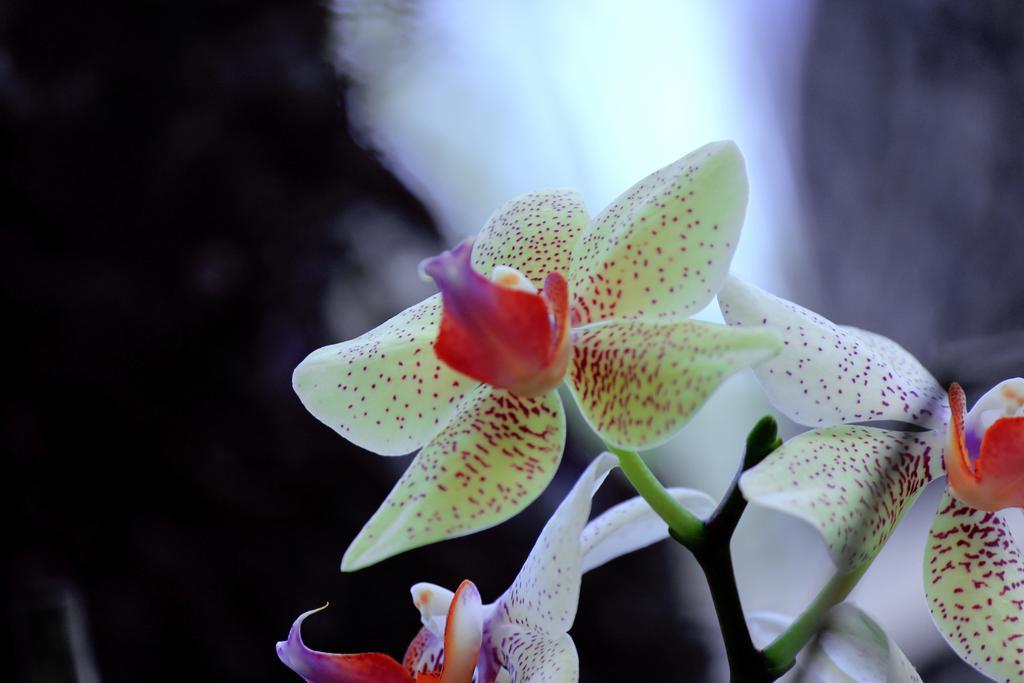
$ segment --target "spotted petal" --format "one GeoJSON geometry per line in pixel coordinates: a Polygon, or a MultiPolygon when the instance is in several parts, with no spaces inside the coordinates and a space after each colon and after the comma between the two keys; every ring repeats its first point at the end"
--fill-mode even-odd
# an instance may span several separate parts
{"type": "Polygon", "coordinates": [[[495,629],[493,633],[498,662],[509,672],[512,683],[576,683],[579,678],[579,667],[576,649],[571,637],[564,633],[554,636],[528,630],[521,630],[510,624],[503,624],[495,629]]]}
{"type": "Polygon", "coordinates": [[[355,339],[319,349],[310,354],[293,372],[293,387],[306,408],[322,422],[357,445],[382,455],[405,454],[420,447],[441,430],[456,411],[459,401],[476,386],[476,382],[454,372],[436,358],[432,345],[437,336],[441,310],[441,295],[436,295],[404,311],[375,329],[355,339]]]}
{"type": "Polygon", "coordinates": [[[360,569],[407,550],[486,529],[514,516],[539,495],[550,481],[561,458],[565,439],[565,419],[558,393],[527,399],[481,385],[468,397],[455,417],[415,458],[382,505],[349,547],[342,562],[343,572],[360,569]]]}
{"type": "MultiPolygon", "coordinates": [[[[589,522],[581,535],[581,543],[583,551],[582,571],[586,572],[616,558],[668,538],[668,529],[665,523],[642,497],[634,497],[611,508],[589,522]]],[[[702,519],[706,519],[716,507],[715,501],[708,495],[698,490],[683,488],[668,488],[668,493],[685,508],[702,519]]]]}
{"type": "Polygon", "coordinates": [[[726,377],[739,370],[765,360],[780,349],[777,335],[769,330],[738,330],[721,325],[692,321],[674,323],[635,321],[617,321],[574,329],[573,352],[569,369],[569,385],[588,423],[609,443],[629,450],[650,448],[664,442],[685,425],[726,377]]]}
{"type": "Polygon", "coordinates": [[[568,273],[571,254],[577,239],[588,223],[588,213],[580,195],[574,191],[552,190],[524,195],[508,203],[493,214],[476,239],[472,258],[474,267],[482,274],[489,277],[496,266],[506,266],[516,269],[528,278],[538,288],[542,287],[547,276],[550,272],[568,273]]]}
{"type": "Polygon", "coordinates": [[[944,637],[961,658],[992,679],[1007,682],[1024,680],[1024,565],[1019,548],[1010,533],[1005,520],[1006,513],[982,512],[961,503],[947,489],[931,529],[925,555],[924,570],[925,591],[933,618],[944,637]]]}
{"type": "Polygon", "coordinates": [[[682,320],[704,307],[714,296],[726,276],[739,236],[747,204],[747,182],[743,158],[733,142],[718,142],[704,146],[638,182],[601,212],[578,241],[574,250],[569,279],[580,324],[626,318],[682,320]]]}
{"type": "Polygon", "coordinates": [[[582,573],[582,557],[581,536],[590,514],[592,497],[617,461],[610,453],[603,453],[590,464],[545,526],[526,561],[510,588],[497,601],[497,611],[505,622],[554,637],[559,637],[571,627],[576,613],[582,573]]]}
{"type": "Polygon", "coordinates": [[[288,639],[277,643],[277,655],[282,662],[309,683],[413,683],[413,678],[405,668],[394,659],[381,653],[339,654],[321,652],[310,649],[304,643],[301,636],[301,629],[304,619],[321,610],[311,610],[300,615],[294,623],[289,633],[288,639]]]}
{"type": "Polygon", "coordinates": [[[945,392],[915,358],[890,339],[854,328],[838,326],[816,313],[770,294],[730,276],[719,294],[719,302],[726,321],[733,326],[752,328],[771,327],[783,335],[784,351],[755,368],[757,376],[773,404],[793,420],[806,426],[828,426],[846,423],[888,420],[901,421],[929,428],[944,425],[948,415],[945,392]]]}
{"type": "Polygon", "coordinates": [[[438,675],[442,672],[444,659],[444,641],[443,636],[444,618],[442,617],[441,625],[442,630],[439,636],[426,627],[421,628],[416,637],[410,642],[403,659],[403,665],[405,669],[415,676],[422,674],[429,675],[438,675]]]}
{"type": "Polygon", "coordinates": [[[851,570],[872,559],[886,542],[899,521],[927,483],[942,475],[942,452],[944,435],[937,432],[902,432],[857,426],[836,426],[803,434],[787,442],[756,467],[743,474],[740,483],[742,492],[749,501],[799,517],[814,526],[824,537],[836,565],[843,571],[851,570]]]}

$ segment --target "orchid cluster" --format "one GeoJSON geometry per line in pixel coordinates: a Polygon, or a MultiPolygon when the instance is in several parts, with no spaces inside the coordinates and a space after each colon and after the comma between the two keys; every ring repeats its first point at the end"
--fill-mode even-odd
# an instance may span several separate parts
{"type": "Polygon", "coordinates": [[[421,274],[435,282],[439,292],[360,337],[314,351],[294,371],[293,388],[312,415],[353,443],[382,455],[418,454],[344,554],[342,571],[356,571],[417,547],[485,530],[518,514],[547,487],[559,466],[566,438],[566,420],[558,388],[564,383],[587,423],[608,446],[587,468],[544,528],[511,587],[488,605],[468,578],[455,591],[425,583],[411,589],[422,623],[401,660],[382,653],[334,654],[311,650],[301,640],[302,613],[277,649],[280,660],[309,683],[466,683],[578,681],[578,654],[570,636],[584,571],[671,536],[693,553],[707,576],[735,681],[773,681],[796,665],[822,680],[920,680],[898,648],[869,616],[844,601],[925,484],[945,474],[949,486],[931,534],[923,573],[935,622],[959,655],[994,680],[1024,680],[1024,571],[1002,511],[1024,505],[1024,379],[1008,380],[985,395],[969,412],[959,386],[943,391],[917,360],[889,339],[836,324],[746,284],[728,274],[746,209],[747,183],[742,156],[732,143],[712,143],[641,180],[592,219],[576,192],[548,191],[526,195],[499,209],[476,236],[421,264],[421,274]],[[753,427],[736,481],[718,503],[699,491],[663,487],[637,452],[658,446],[680,431],[728,376],[751,367],[777,410],[811,430],[783,444],[770,416],[753,427]],[[748,501],[788,512],[819,528],[839,570],[815,602],[796,618],[743,613],[735,583],[729,542],[748,501]],[[589,520],[593,493],[617,466],[639,495],[589,520]],[[692,320],[717,295],[727,325],[692,320]],[[771,641],[760,649],[753,644],[758,633],[771,641]]]}

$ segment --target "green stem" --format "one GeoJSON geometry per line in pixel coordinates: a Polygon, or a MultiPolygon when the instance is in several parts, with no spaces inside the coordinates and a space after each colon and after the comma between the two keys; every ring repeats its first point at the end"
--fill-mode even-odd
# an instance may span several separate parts
{"type": "Polygon", "coordinates": [[[734,521],[729,527],[728,519],[737,521],[745,503],[734,489],[723,504],[737,514],[713,515],[713,526],[707,525],[677,502],[657,479],[637,453],[609,446],[610,450],[618,457],[623,471],[635,489],[668,525],[672,536],[693,553],[706,577],[722,633],[730,668],[731,681],[735,683],[771,683],[783,673],[774,674],[762,654],[753,644],[746,623],[736,583],[729,542],[735,527],[734,521]]]}
{"type": "Polygon", "coordinates": [[[866,563],[852,572],[835,574],[819,593],[808,607],[785,631],[762,651],[771,668],[787,669],[794,664],[797,655],[818,633],[828,611],[833,607],[843,601],[857,584],[871,563],[866,563]]]}
{"type": "Polygon", "coordinates": [[[693,551],[707,581],[724,642],[732,683],[769,683],[782,675],[785,671],[774,672],[762,653],[753,644],[746,621],[737,587],[729,542],[720,543],[708,543],[693,551]]]}
{"type": "Polygon", "coordinates": [[[703,542],[705,534],[705,526],[702,520],[689,511],[673,498],[658,480],[638,453],[609,446],[609,450],[617,456],[622,470],[636,491],[666,523],[672,532],[672,536],[688,547],[696,546],[703,542]]]}
{"type": "Polygon", "coordinates": [[[767,417],[757,423],[748,436],[744,460],[732,483],[715,512],[704,522],[675,500],[653,474],[637,452],[607,446],[617,457],[624,473],[637,492],[668,525],[671,536],[693,553],[706,577],[722,633],[730,668],[730,680],[734,683],[770,683],[778,679],[795,664],[797,654],[817,635],[829,610],[844,600],[866,571],[869,563],[849,573],[838,573],[825,585],[808,608],[777,638],[761,652],[754,646],[746,622],[736,583],[730,547],[731,538],[747,504],[738,485],[743,472],[755,466],[781,445],[774,419],[767,417]]]}

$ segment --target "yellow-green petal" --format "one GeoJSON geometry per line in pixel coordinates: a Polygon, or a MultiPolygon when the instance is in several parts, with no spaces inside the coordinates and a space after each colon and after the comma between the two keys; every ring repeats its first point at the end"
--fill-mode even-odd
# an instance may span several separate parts
{"type": "Polygon", "coordinates": [[[549,483],[561,459],[565,438],[565,416],[557,393],[526,399],[482,385],[469,396],[443,431],[421,450],[373,517],[369,520],[345,553],[341,569],[352,572],[416,547],[477,532],[511,518],[535,499],[549,483]]]}
{"type": "Polygon", "coordinates": [[[717,142],[706,145],[636,183],[599,214],[575,245],[569,277],[575,308],[581,324],[624,318],[682,320],[704,307],[714,297],[725,278],[738,241],[746,209],[748,188],[744,160],[733,142],[717,142]]]}
{"type": "Polygon", "coordinates": [[[753,331],[733,329],[723,325],[693,321],[677,322],[615,321],[573,329],[573,350],[569,368],[568,383],[588,423],[606,441],[618,447],[633,450],[651,448],[664,442],[685,425],[726,377],[772,356],[781,347],[776,334],[766,330],[753,331]]]}
{"type": "Polygon", "coordinates": [[[556,271],[564,275],[568,273],[570,259],[576,241],[588,223],[588,213],[579,193],[567,190],[550,190],[527,194],[509,202],[493,214],[475,240],[472,257],[474,267],[482,274],[490,277],[495,266],[508,266],[521,272],[538,288],[542,287],[548,274],[556,271]]]}
{"type": "Polygon", "coordinates": [[[324,424],[359,446],[382,455],[406,454],[422,446],[438,433],[455,413],[459,403],[478,383],[450,369],[437,358],[433,349],[440,318],[440,294],[407,309],[378,327],[355,339],[317,349],[301,362],[293,374],[293,387],[305,407],[324,424]]]}
{"type": "Polygon", "coordinates": [[[834,562],[841,571],[850,571],[873,559],[888,539],[905,512],[929,482],[943,475],[942,462],[944,434],[937,432],[900,432],[860,426],[837,426],[805,433],[787,442],[756,467],[744,473],[740,481],[741,490],[748,501],[799,517],[815,527],[825,539],[834,562]]]}
{"type": "Polygon", "coordinates": [[[947,488],[929,534],[923,569],[926,597],[935,623],[946,640],[962,659],[993,680],[1011,682],[1024,680],[1024,560],[1006,522],[1007,511],[996,513],[979,511],[958,501],[947,488]]]}

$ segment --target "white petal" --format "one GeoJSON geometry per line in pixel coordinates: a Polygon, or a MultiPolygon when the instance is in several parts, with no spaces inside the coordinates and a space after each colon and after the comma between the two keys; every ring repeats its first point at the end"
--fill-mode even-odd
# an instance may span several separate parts
{"type": "Polygon", "coordinates": [[[527,628],[552,637],[559,637],[571,627],[576,614],[582,571],[581,535],[589,517],[592,497],[611,469],[617,465],[616,457],[604,452],[590,464],[546,525],[513,584],[497,602],[496,619],[527,628]]]}
{"type": "MultiPolygon", "coordinates": [[[[583,552],[582,571],[586,572],[616,558],[668,538],[668,527],[646,501],[638,496],[610,508],[587,524],[581,536],[583,552]]],[[[670,488],[667,492],[684,507],[702,519],[707,518],[715,508],[715,501],[704,492],[683,488],[670,488]]]]}
{"type": "Polygon", "coordinates": [[[506,624],[494,630],[492,637],[501,664],[508,672],[512,683],[577,683],[579,676],[578,656],[572,638],[567,634],[551,636],[528,630],[519,630],[515,626],[506,624]]]}
{"type": "Polygon", "coordinates": [[[455,594],[448,589],[429,583],[422,582],[416,584],[411,588],[411,592],[414,604],[420,611],[422,624],[436,636],[443,637],[446,619],[453,598],[455,594]]]}
{"type": "Polygon", "coordinates": [[[965,433],[974,435],[979,439],[993,422],[1000,418],[1024,415],[1024,378],[1013,378],[1001,382],[983,395],[972,407],[968,413],[965,422],[965,433]]]}
{"type": "Polygon", "coordinates": [[[850,327],[842,327],[809,310],[770,294],[730,276],[718,296],[723,316],[730,325],[754,328],[768,326],[781,333],[784,345],[783,352],[756,366],[755,372],[773,404],[793,420],[806,426],[829,426],[846,423],[891,420],[915,424],[927,428],[940,427],[947,421],[949,412],[945,393],[919,361],[892,340],[850,327]]]}
{"type": "MultiPolygon", "coordinates": [[[[798,667],[783,680],[822,683],[920,683],[921,679],[901,650],[868,615],[851,603],[844,603],[831,610],[818,635],[798,657],[798,667]]],[[[785,615],[767,612],[748,614],[748,626],[757,647],[764,647],[784,632],[794,619],[785,615]]]]}
{"type": "Polygon", "coordinates": [[[763,649],[785,631],[793,621],[793,617],[779,613],[764,611],[747,613],[746,618],[749,632],[756,647],[763,649]]]}
{"type": "MultiPolygon", "coordinates": [[[[818,641],[818,647],[826,660],[846,676],[851,683],[862,681],[884,681],[888,683],[920,683],[921,679],[904,654],[871,617],[852,604],[843,603],[832,610],[818,641]]],[[[814,656],[807,666],[813,668],[821,656],[814,656]]]]}

